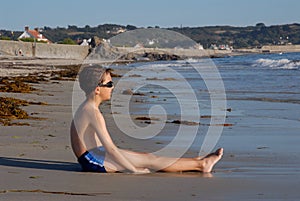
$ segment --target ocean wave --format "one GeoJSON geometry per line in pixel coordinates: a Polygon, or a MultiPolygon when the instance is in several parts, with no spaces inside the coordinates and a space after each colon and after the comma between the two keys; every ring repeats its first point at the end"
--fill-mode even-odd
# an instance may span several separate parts
{"type": "Polygon", "coordinates": [[[175,62],[179,63],[196,63],[202,60],[199,59],[189,58],[188,58],[184,60],[179,60],[175,62]]]}
{"type": "Polygon", "coordinates": [[[281,59],[277,60],[269,59],[261,59],[263,58],[256,60],[253,65],[255,67],[267,67],[275,69],[293,69],[291,70],[299,69],[300,65],[300,61],[298,60],[281,59]]]}

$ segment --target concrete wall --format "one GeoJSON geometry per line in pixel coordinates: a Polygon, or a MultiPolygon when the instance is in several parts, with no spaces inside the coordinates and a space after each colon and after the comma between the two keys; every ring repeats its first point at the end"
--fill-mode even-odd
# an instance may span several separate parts
{"type": "Polygon", "coordinates": [[[3,54],[15,56],[24,56],[31,57],[33,56],[43,58],[53,58],[76,59],[83,59],[88,55],[89,47],[87,46],[71,45],[55,44],[33,43],[29,42],[13,41],[8,41],[0,40],[0,53],[3,54]],[[36,45],[36,47],[33,46],[36,45]]]}
{"type": "Polygon", "coordinates": [[[300,45],[278,45],[276,46],[264,46],[260,49],[263,51],[276,52],[300,52],[300,45]]]}
{"type": "MultiPolygon", "coordinates": [[[[36,43],[36,47],[34,49],[34,43],[28,42],[14,41],[10,41],[0,40],[0,55],[24,56],[31,57],[35,55],[35,57],[46,58],[52,58],[75,59],[82,60],[86,58],[88,54],[89,50],[89,46],[70,45],[56,44],[52,44],[36,43]]],[[[206,50],[184,49],[174,49],[146,48],[127,48],[117,47],[118,53],[122,55],[129,53],[138,53],[142,54],[146,52],[151,52],[172,54],[184,57],[198,57],[215,56],[219,56],[226,55],[232,53],[230,50],[206,50]]],[[[252,53],[271,52],[300,52],[300,45],[288,45],[284,46],[283,45],[279,46],[264,46],[260,49],[243,49],[235,50],[238,52],[252,53]]]]}

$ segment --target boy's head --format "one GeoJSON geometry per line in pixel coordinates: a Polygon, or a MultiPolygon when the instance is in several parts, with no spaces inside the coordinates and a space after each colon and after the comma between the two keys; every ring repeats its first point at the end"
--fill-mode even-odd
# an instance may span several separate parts
{"type": "Polygon", "coordinates": [[[94,65],[92,66],[85,67],[80,71],[79,76],[79,81],[80,87],[86,94],[87,95],[94,91],[98,84],[103,82],[104,74],[109,74],[111,70],[106,68],[104,68],[99,65],[94,65]]]}

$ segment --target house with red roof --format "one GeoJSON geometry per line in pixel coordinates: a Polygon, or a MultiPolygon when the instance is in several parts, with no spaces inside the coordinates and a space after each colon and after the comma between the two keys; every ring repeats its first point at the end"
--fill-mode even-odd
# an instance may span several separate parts
{"type": "Polygon", "coordinates": [[[25,30],[18,38],[18,39],[31,38],[36,39],[36,41],[40,42],[51,43],[51,41],[49,40],[39,32],[38,28],[33,29],[35,30],[30,30],[28,26],[27,27],[26,25],[25,30]]]}

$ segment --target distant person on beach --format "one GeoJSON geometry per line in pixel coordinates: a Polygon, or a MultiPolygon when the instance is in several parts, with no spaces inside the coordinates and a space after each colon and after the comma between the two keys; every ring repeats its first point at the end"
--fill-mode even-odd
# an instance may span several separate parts
{"type": "Polygon", "coordinates": [[[211,172],[214,166],[221,158],[223,154],[223,149],[221,148],[214,152],[203,158],[172,158],[157,156],[150,153],[145,153],[135,152],[118,148],[114,143],[106,127],[106,124],[104,118],[99,109],[99,106],[102,102],[110,100],[114,86],[112,80],[109,69],[102,68],[98,66],[90,66],[84,68],[79,74],[79,78],[80,88],[86,93],[86,99],[79,107],[74,116],[70,129],[72,149],[82,167],[82,171],[93,172],[121,172],[144,173],[149,173],[151,169],[154,171],[175,172],[190,171],[211,172]]]}

